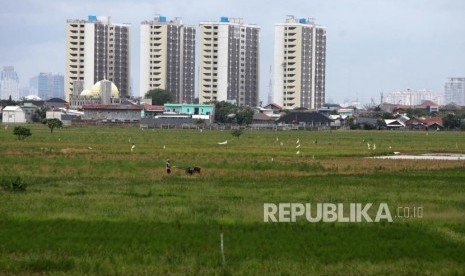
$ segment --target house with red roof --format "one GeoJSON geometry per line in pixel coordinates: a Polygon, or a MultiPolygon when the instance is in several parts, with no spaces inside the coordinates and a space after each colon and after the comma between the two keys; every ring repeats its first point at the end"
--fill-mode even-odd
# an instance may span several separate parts
{"type": "Polygon", "coordinates": [[[422,119],[423,123],[426,127],[427,130],[443,130],[444,128],[443,121],[441,117],[429,117],[431,118],[426,118],[422,119]]]}
{"type": "Polygon", "coordinates": [[[426,101],[425,101],[419,106],[416,108],[424,108],[428,114],[435,113],[439,112],[439,106],[435,103],[429,100],[428,100],[426,101]]]}

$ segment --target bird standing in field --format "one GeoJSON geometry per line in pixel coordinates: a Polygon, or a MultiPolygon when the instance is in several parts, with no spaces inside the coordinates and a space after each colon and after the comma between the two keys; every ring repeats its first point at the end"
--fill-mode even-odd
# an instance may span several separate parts
{"type": "Polygon", "coordinates": [[[131,152],[133,152],[135,148],[135,144],[133,143],[131,147],[131,152]]]}

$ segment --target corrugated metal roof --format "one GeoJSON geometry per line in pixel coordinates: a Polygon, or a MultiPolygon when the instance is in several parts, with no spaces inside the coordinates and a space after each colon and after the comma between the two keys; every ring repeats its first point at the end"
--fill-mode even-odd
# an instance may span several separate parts
{"type": "Polygon", "coordinates": [[[7,106],[3,108],[3,111],[14,111],[21,110],[21,107],[19,106],[7,106]]]}

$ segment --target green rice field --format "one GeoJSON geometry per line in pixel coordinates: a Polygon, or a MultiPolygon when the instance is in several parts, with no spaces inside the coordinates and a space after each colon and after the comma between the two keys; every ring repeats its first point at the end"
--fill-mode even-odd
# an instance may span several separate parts
{"type": "MultiPolygon", "coordinates": [[[[210,130],[141,129],[137,127],[74,126],[54,130],[53,135],[45,125],[23,125],[31,129],[32,136],[20,141],[13,134],[13,126],[0,125],[0,275],[270,275],[461,275],[465,274],[465,160],[450,161],[432,160],[387,160],[369,158],[378,155],[437,153],[465,153],[465,132],[383,131],[244,131],[239,138],[233,137],[230,131],[210,130]],[[264,203],[337,203],[388,204],[393,221],[367,222],[309,222],[302,216],[295,222],[264,222],[264,203]],[[201,167],[201,174],[188,175],[183,169],[193,166],[201,167]],[[174,165],[171,175],[166,174],[164,169],[166,158],[174,165]],[[420,207],[421,215],[412,213],[420,207]]],[[[374,209],[367,212],[374,217],[376,213],[374,209]]]]}

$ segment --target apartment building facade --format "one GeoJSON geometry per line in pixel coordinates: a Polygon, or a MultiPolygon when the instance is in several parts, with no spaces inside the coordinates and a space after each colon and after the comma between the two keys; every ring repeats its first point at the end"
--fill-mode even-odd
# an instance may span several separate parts
{"type": "Polygon", "coordinates": [[[0,98],[1,100],[5,100],[10,98],[15,101],[20,99],[20,83],[18,75],[14,68],[14,66],[4,66],[2,70],[1,72],[0,70],[0,98]]]}
{"type": "Polygon", "coordinates": [[[274,55],[273,94],[273,103],[277,104],[286,109],[303,108],[315,110],[324,105],[325,101],[326,37],[326,29],[317,25],[311,19],[297,19],[292,16],[288,16],[285,23],[279,23],[275,25],[274,55]]]}
{"type": "Polygon", "coordinates": [[[140,95],[142,96],[151,89],[163,89],[170,92],[174,102],[179,103],[186,102],[190,103],[194,102],[195,94],[195,38],[196,34],[195,27],[182,24],[181,20],[177,18],[169,21],[163,16],[156,16],[153,21],[145,21],[141,23],[140,30],[141,43],[140,46],[140,95]]]}
{"type": "Polygon", "coordinates": [[[233,18],[221,17],[220,21],[206,22],[201,22],[199,25],[200,46],[199,53],[199,80],[198,87],[200,103],[211,103],[217,101],[229,101],[240,105],[257,106],[259,99],[259,56],[260,26],[245,24],[241,18],[233,18]]]}
{"type": "Polygon", "coordinates": [[[458,105],[460,105],[465,106],[465,78],[450,78],[446,80],[444,88],[445,104],[454,103],[458,105]]]}
{"type": "Polygon", "coordinates": [[[131,24],[116,24],[112,23],[109,16],[89,16],[87,20],[67,20],[66,27],[66,57],[65,80],[65,92],[66,100],[69,100],[69,96],[73,91],[73,85],[75,81],[84,81],[84,88],[90,88],[98,81],[106,79],[112,81],[118,88],[120,92],[120,97],[125,97],[130,96],[130,34],[131,24]]]}

